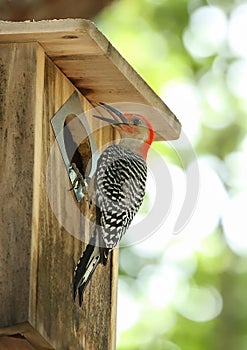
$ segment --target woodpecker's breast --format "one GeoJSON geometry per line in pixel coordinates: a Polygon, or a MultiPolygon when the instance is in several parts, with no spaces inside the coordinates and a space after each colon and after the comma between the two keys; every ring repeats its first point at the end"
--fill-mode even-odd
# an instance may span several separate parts
{"type": "Polygon", "coordinates": [[[102,236],[105,246],[110,249],[115,247],[119,242],[121,238],[128,228],[134,216],[137,212],[142,204],[145,193],[145,188],[147,173],[147,167],[144,159],[139,155],[123,148],[118,145],[111,145],[103,152],[98,162],[95,179],[96,204],[97,208],[97,225],[96,229],[102,236]]]}

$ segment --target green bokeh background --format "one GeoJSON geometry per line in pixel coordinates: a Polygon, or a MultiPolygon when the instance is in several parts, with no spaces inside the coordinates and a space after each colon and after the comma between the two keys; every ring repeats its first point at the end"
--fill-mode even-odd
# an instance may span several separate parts
{"type": "MultiPolygon", "coordinates": [[[[203,203],[199,224],[188,226],[186,232],[176,237],[168,233],[158,250],[152,239],[145,242],[145,249],[135,246],[120,249],[120,264],[118,328],[118,350],[209,350],[247,350],[247,304],[246,300],[247,278],[247,248],[245,228],[246,221],[245,217],[247,193],[246,177],[247,143],[246,135],[247,119],[247,46],[244,39],[247,29],[247,1],[209,0],[118,0],[108,7],[94,20],[100,29],[127,60],[175,113],[180,120],[196,154],[203,180],[204,191],[210,193],[202,199],[203,203]],[[215,211],[215,223],[211,225],[211,231],[201,235],[215,211]],[[197,237],[196,244],[191,244],[193,237],[197,237]],[[192,237],[191,241],[187,240],[186,235],[192,237]],[[216,209],[211,208],[217,202],[216,209]]],[[[168,143],[160,142],[153,146],[164,158],[171,169],[179,169],[184,174],[191,161],[189,150],[181,149],[185,166],[181,167],[173,147],[168,143]]],[[[148,215],[149,205],[149,191],[140,215],[148,215]]]]}

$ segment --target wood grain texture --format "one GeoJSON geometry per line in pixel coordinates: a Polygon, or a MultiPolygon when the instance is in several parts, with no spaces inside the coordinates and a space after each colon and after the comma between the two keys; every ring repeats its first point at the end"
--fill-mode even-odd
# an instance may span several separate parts
{"type": "MultiPolygon", "coordinates": [[[[73,196],[72,192],[68,192],[70,184],[60,153],[51,154],[51,150],[56,143],[50,123],[51,118],[76,89],[71,83],[45,54],[44,50],[36,43],[0,44],[0,140],[1,144],[0,161],[0,199],[3,204],[0,213],[0,236],[1,240],[0,251],[0,327],[10,326],[22,322],[28,322],[54,349],[79,350],[106,350],[115,348],[116,316],[116,293],[118,262],[118,250],[110,255],[107,267],[98,267],[91,283],[88,285],[82,309],[72,300],[72,282],[74,268],[85,246],[79,238],[84,235],[88,236],[90,227],[85,221],[78,207],[73,211],[67,201],[67,196],[73,196]],[[62,226],[52,210],[48,196],[47,173],[51,170],[50,184],[55,190],[50,197],[50,201],[55,200],[64,220],[62,226]],[[77,232],[77,239],[70,232],[77,232]],[[47,164],[52,164],[52,168],[47,168],[47,164]],[[61,186],[66,190],[60,191],[61,186]]],[[[99,147],[114,137],[110,128],[98,130],[97,143],[99,147]]],[[[85,110],[92,105],[81,95],[81,100],[85,110]]],[[[91,120],[92,128],[97,121],[91,120]]]]}
{"type": "Polygon", "coordinates": [[[29,349],[29,348],[37,350],[54,350],[54,348],[49,345],[41,336],[29,323],[25,322],[20,324],[9,327],[7,327],[0,329],[0,350],[12,350],[17,349],[15,350],[29,349]],[[5,347],[2,349],[1,346],[5,347]]]}
{"type": "MultiPolygon", "coordinates": [[[[46,57],[45,66],[44,93],[44,108],[41,146],[42,150],[40,162],[41,174],[39,203],[36,207],[38,211],[39,220],[38,227],[38,253],[36,299],[36,309],[31,313],[37,317],[33,321],[36,329],[57,349],[84,349],[88,350],[95,349],[114,349],[115,343],[116,286],[117,272],[118,268],[117,259],[117,251],[110,258],[107,267],[99,267],[87,289],[82,309],[72,301],[72,281],[74,268],[84,248],[82,242],[71,235],[69,230],[63,228],[51,210],[48,202],[45,174],[47,163],[51,148],[54,144],[55,140],[50,124],[50,119],[64,102],[70,97],[74,90],[73,86],[63,74],[58,70],[50,59],[46,57]]],[[[57,193],[59,210],[64,213],[65,226],[79,233],[85,234],[85,230],[89,229],[80,211],[72,209],[66,200],[70,184],[60,156],[52,158],[53,169],[51,178],[56,188],[60,188],[60,182],[66,183],[66,191],[57,193]]],[[[109,132],[100,135],[98,142],[103,143],[113,137],[109,132]]],[[[90,106],[86,100],[82,98],[85,109],[90,106]]]]}
{"type": "Polygon", "coordinates": [[[30,260],[32,228],[33,177],[34,143],[34,128],[35,110],[42,107],[39,103],[39,95],[43,93],[36,87],[38,44],[0,44],[0,150],[0,199],[1,203],[0,216],[0,235],[1,239],[0,252],[0,327],[28,320],[30,271],[30,260]]]}
{"type": "Polygon", "coordinates": [[[152,123],[156,132],[155,136],[155,140],[166,140],[175,139],[179,137],[181,126],[179,122],[175,116],[165,104],[134,70],[96,27],[93,23],[87,20],[79,19],[69,19],[63,20],[15,23],[7,22],[0,22],[0,42],[24,42],[35,41],[41,44],[46,53],[73,83],[87,98],[90,102],[101,101],[110,103],[117,102],[137,103],[154,107],[148,117],[152,123]]]}

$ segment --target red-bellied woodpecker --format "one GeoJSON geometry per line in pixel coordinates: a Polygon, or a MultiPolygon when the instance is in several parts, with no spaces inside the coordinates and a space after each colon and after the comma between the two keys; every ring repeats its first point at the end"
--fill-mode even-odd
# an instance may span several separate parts
{"type": "Polygon", "coordinates": [[[101,116],[93,116],[109,123],[120,132],[120,140],[119,144],[113,144],[106,148],[101,155],[98,161],[94,181],[96,212],[96,221],[94,230],[91,239],[77,265],[74,276],[74,300],[78,289],[79,299],[80,306],[83,299],[83,293],[95,269],[99,263],[106,265],[109,251],[116,247],[127,230],[133,218],[142,204],[145,193],[145,188],[147,173],[146,158],[149,149],[154,137],[154,131],[150,122],[143,116],[136,114],[132,114],[122,113],[111,106],[101,103],[102,107],[108,110],[113,119],[101,116]]]}

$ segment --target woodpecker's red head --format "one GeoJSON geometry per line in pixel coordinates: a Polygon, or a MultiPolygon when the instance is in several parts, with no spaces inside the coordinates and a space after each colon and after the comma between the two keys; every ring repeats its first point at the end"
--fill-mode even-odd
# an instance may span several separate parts
{"type": "Polygon", "coordinates": [[[119,131],[121,138],[120,144],[127,148],[140,154],[146,159],[147,153],[153,141],[154,137],[154,130],[149,120],[143,116],[138,114],[127,113],[123,113],[116,109],[111,106],[104,103],[100,103],[101,106],[109,112],[113,119],[101,116],[93,116],[97,118],[107,122],[111,124],[115,128],[119,131]]]}

